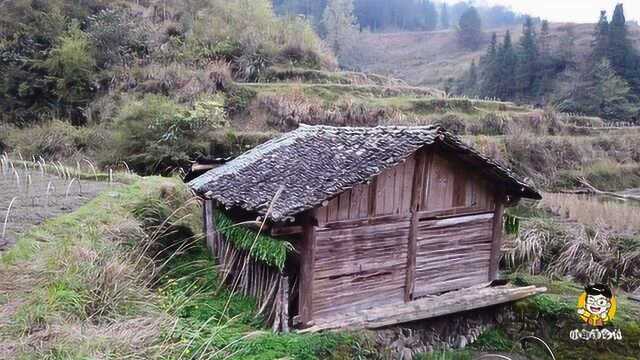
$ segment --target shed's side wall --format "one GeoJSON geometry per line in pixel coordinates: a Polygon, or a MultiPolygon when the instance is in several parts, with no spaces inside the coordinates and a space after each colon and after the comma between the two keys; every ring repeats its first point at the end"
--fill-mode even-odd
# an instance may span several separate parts
{"type": "Polygon", "coordinates": [[[502,230],[494,219],[502,216],[501,207],[496,208],[496,191],[484,177],[461,162],[434,151],[420,151],[403,163],[383,172],[368,184],[359,185],[330,200],[325,206],[315,209],[313,219],[304,236],[304,254],[301,258],[302,264],[300,315],[303,325],[317,318],[327,318],[358,310],[387,304],[402,303],[421,296],[464,287],[488,281],[495,250],[494,229],[502,230]]]}

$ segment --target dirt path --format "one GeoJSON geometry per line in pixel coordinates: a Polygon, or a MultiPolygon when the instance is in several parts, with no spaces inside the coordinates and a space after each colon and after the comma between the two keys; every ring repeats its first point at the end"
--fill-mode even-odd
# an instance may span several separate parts
{"type": "Polygon", "coordinates": [[[111,185],[105,183],[83,180],[72,180],[70,176],[57,176],[57,174],[46,174],[37,167],[33,168],[17,165],[13,167],[6,166],[0,169],[0,253],[14,244],[17,237],[44,221],[75,210],[95,197],[111,185]],[[6,218],[6,229],[4,224],[6,218]]]}

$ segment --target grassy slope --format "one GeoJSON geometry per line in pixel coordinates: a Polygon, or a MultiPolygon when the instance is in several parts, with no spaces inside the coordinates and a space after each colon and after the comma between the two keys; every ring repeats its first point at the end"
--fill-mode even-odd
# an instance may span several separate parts
{"type": "MultiPolygon", "coordinates": [[[[453,77],[458,77],[467,70],[472,60],[478,60],[484,53],[490,39],[489,34],[496,30],[500,39],[507,29],[492,29],[486,31],[485,42],[480,50],[473,52],[462,49],[457,45],[455,31],[383,33],[367,34],[362,41],[364,55],[359,55],[361,71],[383,74],[404,80],[410,84],[415,85],[443,88],[448,78],[453,77]]],[[[594,24],[569,24],[553,23],[551,26],[552,44],[558,44],[566,26],[574,26],[574,33],[576,37],[576,60],[586,59],[590,48],[594,24]]],[[[640,45],[640,27],[629,24],[631,37],[636,40],[636,45],[640,45]]],[[[518,41],[521,31],[520,26],[509,29],[514,37],[514,42],[518,41]]],[[[595,21],[598,14],[594,14],[595,21]]]]}
{"type": "Polygon", "coordinates": [[[132,358],[167,358],[198,359],[218,358],[273,359],[289,356],[302,359],[329,358],[351,358],[355,334],[275,335],[260,326],[260,321],[253,316],[253,300],[233,295],[221,288],[212,261],[200,244],[198,207],[189,202],[182,185],[171,179],[155,178],[141,178],[131,185],[118,187],[106,192],[76,212],[45,223],[21,239],[16,247],[0,258],[0,344],[0,358],[39,359],[132,358]],[[155,262],[149,262],[150,251],[159,244],[170,245],[178,242],[182,244],[173,257],[167,254],[157,257],[155,262]],[[159,231],[149,224],[159,223],[173,213],[164,230],[159,231]],[[161,236],[144,235],[149,233],[166,234],[161,236]],[[161,192],[166,197],[159,202],[161,192]],[[134,214],[144,214],[140,220],[134,214]]]}

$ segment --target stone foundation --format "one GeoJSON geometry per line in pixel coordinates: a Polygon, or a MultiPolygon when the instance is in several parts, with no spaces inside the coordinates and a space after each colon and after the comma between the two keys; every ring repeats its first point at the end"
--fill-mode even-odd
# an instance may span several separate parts
{"type": "Polygon", "coordinates": [[[493,307],[409,323],[381,329],[375,331],[376,343],[382,353],[391,354],[392,359],[412,360],[416,354],[428,352],[456,349],[462,349],[475,342],[482,333],[506,321],[515,322],[516,316],[509,305],[500,305],[493,307]]]}

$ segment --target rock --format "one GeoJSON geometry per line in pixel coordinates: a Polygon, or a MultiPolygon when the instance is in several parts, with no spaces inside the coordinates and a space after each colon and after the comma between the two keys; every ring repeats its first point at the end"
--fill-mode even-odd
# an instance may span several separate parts
{"type": "Polygon", "coordinates": [[[463,349],[467,346],[468,342],[466,337],[461,335],[459,335],[455,343],[455,347],[458,349],[463,349]]]}

